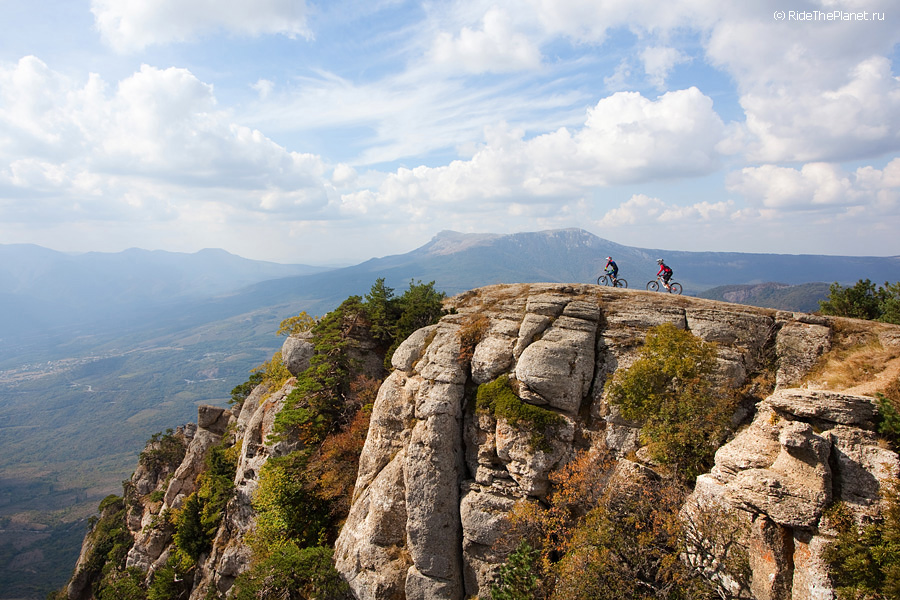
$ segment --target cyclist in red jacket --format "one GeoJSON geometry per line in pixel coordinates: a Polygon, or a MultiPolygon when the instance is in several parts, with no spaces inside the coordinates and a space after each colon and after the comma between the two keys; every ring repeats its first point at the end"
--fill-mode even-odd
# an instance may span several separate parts
{"type": "Polygon", "coordinates": [[[656,261],[660,266],[657,276],[658,277],[662,276],[663,284],[668,291],[670,289],[669,282],[673,274],[672,269],[665,264],[662,258],[661,258],[656,261]]]}
{"type": "Polygon", "coordinates": [[[610,256],[606,257],[607,262],[605,268],[605,272],[611,277],[614,287],[616,282],[618,273],[618,267],[616,263],[610,256]]]}

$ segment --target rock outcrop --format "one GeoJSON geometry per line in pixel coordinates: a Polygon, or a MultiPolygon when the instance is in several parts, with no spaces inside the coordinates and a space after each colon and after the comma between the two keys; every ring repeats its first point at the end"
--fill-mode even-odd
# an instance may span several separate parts
{"type": "Polygon", "coordinates": [[[603,449],[623,457],[638,446],[635,424],[623,421],[605,399],[604,384],[614,371],[633,363],[649,328],[668,322],[718,345],[717,383],[744,391],[743,411],[735,419],[754,414],[753,421],[718,452],[713,473],[701,476],[691,503],[715,502],[740,515],[750,546],[758,550],[751,561],[755,598],[831,598],[820,555],[828,533],[821,531],[823,510],[838,498],[864,511],[877,509],[879,483],[897,474],[897,455],[877,445],[872,429],[875,409],[871,398],[794,388],[832,344],[833,329],[826,318],[638,292],[546,284],[493,286],[469,292],[450,301],[457,312],[410,337],[393,356],[394,370],[382,386],[374,409],[350,514],[336,544],[337,567],[360,599],[489,597],[489,590],[505,557],[494,547],[514,502],[524,498],[543,500],[549,490],[549,473],[569,461],[579,449],[603,449]],[[545,444],[535,446],[527,429],[474,409],[473,394],[476,386],[507,376],[521,399],[554,412],[559,418],[545,444]]]}
{"type": "MultiPolygon", "coordinates": [[[[518,501],[544,502],[551,490],[550,474],[587,449],[613,458],[607,478],[631,494],[657,475],[639,448],[638,426],[624,419],[606,397],[605,384],[616,371],[634,364],[649,329],[667,322],[716,344],[715,384],[735,391],[742,399],[733,420],[735,434],[717,451],[713,470],[700,476],[681,513],[687,521],[713,508],[729,518],[749,553],[750,580],[720,579],[736,596],[764,600],[825,600],[833,597],[821,553],[833,535],[826,510],[840,500],[860,522],[879,513],[881,484],[900,473],[897,455],[880,443],[874,432],[877,410],[872,397],[811,388],[807,376],[837,341],[835,319],[662,294],[585,285],[520,284],[483,287],[448,300],[449,315],[409,336],[392,355],[392,370],[379,389],[359,465],[350,511],[335,545],[335,565],[359,600],[388,600],[488,598],[506,556],[499,542],[508,527],[508,515],[518,501]],[[534,428],[505,412],[479,407],[476,390],[501,385],[547,418],[537,441],[534,428]]],[[[198,423],[176,432],[184,448],[184,460],[138,466],[126,493],[127,525],[135,541],[126,562],[152,576],[169,558],[173,529],[161,515],[180,506],[194,490],[208,450],[223,440],[241,444],[233,491],[209,554],[200,558],[190,586],[192,600],[229,593],[236,577],[250,567],[252,555],[246,540],[257,525],[252,502],[265,461],[297,449],[297,443],[272,440],[273,422],[296,383],[293,377],[279,389],[257,388],[233,410],[203,406],[198,410],[198,423]]],[[[310,335],[301,334],[285,341],[281,356],[294,377],[306,369],[315,351],[310,335]]],[[[366,375],[381,380],[384,368],[372,342],[360,339],[353,358],[366,375]]],[[[90,598],[89,581],[76,575],[67,591],[71,600],[90,598]]],[[[878,343],[900,350],[900,328],[881,327],[878,343]]],[[[81,561],[92,551],[88,535],[81,561]]]]}

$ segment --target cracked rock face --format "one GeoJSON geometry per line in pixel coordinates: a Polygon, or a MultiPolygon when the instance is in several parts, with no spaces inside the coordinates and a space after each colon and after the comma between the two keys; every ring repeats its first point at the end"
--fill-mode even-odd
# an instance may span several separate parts
{"type": "Polygon", "coordinates": [[[738,389],[763,368],[776,364],[779,391],[757,407],[755,420],[718,452],[714,471],[698,480],[695,502],[705,496],[740,512],[757,553],[752,559],[758,598],[826,598],[813,591],[823,578],[817,529],[822,513],[832,500],[846,499],[871,508],[877,501],[878,482],[896,471],[896,456],[873,442],[871,399],[787,388],[801,378],[830,346],[831,331],[826,320],[757,308],[589,286],[523,285],[489,286],[452,300],[456,313],[412,335],[393,356],[394,369],[379,391],[360,467],[353,505],[336,545],[336,565],[359,599],[402,598],[458,599],[487,596],[506,555],[498,550],[508,514],[517,501],[544,500],[549,490],[549,473],[569,461],[578,450],[595,449],[623,456],[638,446],[636,424],[623,421],[606,402],[603,384],[617,370],[634,362],[649,328],[670,322],[718,345],[717,381],[738,389]],[[555,413],[558,419],[537,444],[531,426],[476,407],[475,390],[505,375],[521,401],[555,413]],[[478,342],[467,354],[460,340],[477,325],[481,332],[478,342]]]}
{"type": "Polygon", "coordinates": [[[878,508],[880,485],[898,473],[898,458],[895,453],[880,446],[872,429],[875,407],[871,398],[819,391],[788,389],[778,391],[759,404],[755,419],[732,440],[717,451],[713,471],[699,477],[689,503],[700,507],[713,501],[754,517],[745,534],[751,551],[751,591],[754,598],[778,600],[833,599],[821,553],[830,538],[823,522],[824,510],[834,501],[842,501],[860,518],[878,508]]]}

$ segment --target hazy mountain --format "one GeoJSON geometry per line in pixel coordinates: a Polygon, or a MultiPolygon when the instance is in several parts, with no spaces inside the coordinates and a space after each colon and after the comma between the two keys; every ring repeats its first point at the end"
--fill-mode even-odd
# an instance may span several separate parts
{"type": "Polygon", "coordinates": [[[704,290],[722,285],[753,284],[776,280],[788,285],[816,282],[851,284],[863,277],[876,281],[900,281],[900,257],[849,257],[833,256],[670,251],[629,247],[605,240],[579,228],[561,230],[503,235],[442,232],[425,245],[408,253],[372,259],[357,265],[322,273],[262,282],[226,298],[218,299],[205,309],[231,313],[266,303],[303,303],[313,312],[323,313],[351,294],[364,294],[376,278],[384,277],[388,285],[402,290],[412,278],[436,282],[436,288],[452,295],[475,287],[497,283],[526,282],[593,282],[602,271],[606,256],[614,256],[620,268],[620,275],[629,281],[632,288],[643,289],[657,272],[656,258],[663,258],[675,270],[675,279],[683,284],[686,294],[695,295],[704,290]]]}
{"type": "Polygon", "coordinates": [[[71,255],[32,245],[0,245],[0,339],[28,335],[58,327],[102,321],[109,322],[141,316],[144,311],[157,307],[168,307],[184,301],[204,299],[231,292],[263,280],[322,272],[324,268],[301,265],[287,265],[246,259],[218,249],[207,249],[191,254],[133,249],[115,253],[90,253],[71,255]]]}
{"type": "Polygon", "coordinates": [[[830,284],[821,282],[793,285],[771,282],[761,284],[720,286],[698,293],[699,297],[741,304],[792,311],[813,312],[819,309],[819,302],[827,298],[830,288],[830,284]]]}
{"type": "Polygon", "coordinates": [[[437,289],[453,294],[487,284],[517,282],[594,282],[609,255],[614,257],[631,288],[643,289],[657,271],[656,259],[662,256],[675,272],[675,279],[683,284],[685,293],[695,295],[713,287],[778,281],[788,285],[816,282],[851,284],[864,277],[877,282],[900,280],[900,257],[859,257],[671,251],[630,247],[605,240],[579,228],[503,235],[441,232],[428,243],[407,253],[372,259],[350,267],[328,270],[302,265],[286,265],[247,260],[220,250],[206,250],[193,254],[132,250],[114,254],[94,253],[72,256],[33,246],[0,246],[0,339],[91,323],[91,335],[104,323],[119,331],[123,326],[187,328],[268,307],[283,306],[288,313],[300,308],[316,314],[325,313],[351,294],[365,294],[376,278],[385,277],[387,284],[402,292],[410,280],[435,281],[437,289]]]}

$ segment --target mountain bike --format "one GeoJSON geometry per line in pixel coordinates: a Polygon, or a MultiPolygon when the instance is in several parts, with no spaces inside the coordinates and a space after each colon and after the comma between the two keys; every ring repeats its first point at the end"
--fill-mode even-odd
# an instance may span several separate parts
{"type": "MultiPolygon", "coordinates": [[[[661,285],[662,281],[662,277],[658,276],[655,280],[648,282],[646,289],[650,291],[659,291],[661,287],[665,291],[665,286],[661,285]]],[[[682,292],[682,284],[675,282],[670,282],[668,292],[680,295],[682,292]]]]}
{"type": "Polygon", "coordinates": [[[626,280],[622,278],[613,278],[611,274],[606,273],[597,278],[597,285],[615,286],[613,287],[627,288],[628,284],[626,280]]]}

